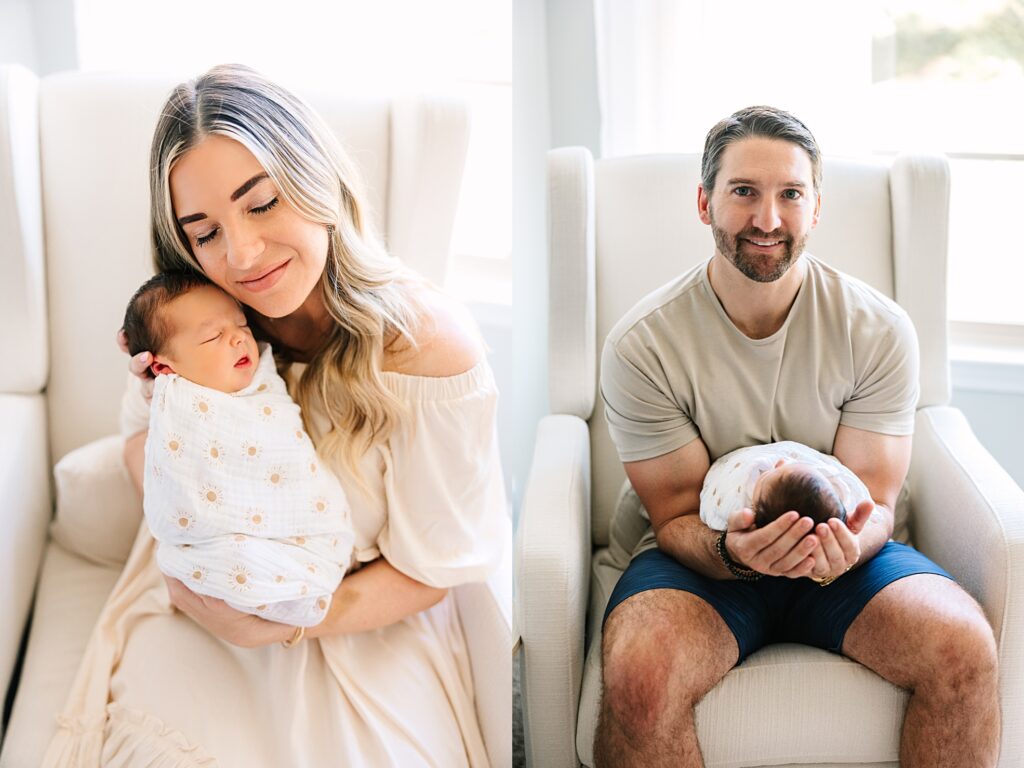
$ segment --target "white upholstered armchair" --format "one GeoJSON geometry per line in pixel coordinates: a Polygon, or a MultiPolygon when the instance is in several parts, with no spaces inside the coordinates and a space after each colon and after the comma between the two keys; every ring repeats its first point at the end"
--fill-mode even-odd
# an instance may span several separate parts
{"type": "MultiPolygon", "coordinates": [[[[625,475],[609,437],[598,392],[598,353],[611,326],[642,296],[711,255],[714,245],[709,229],[699,222],[695,208],[699,156],[663,155],[594,161],[586,149],[565,147],[548,154],[548,189],[550,282],[550,414],[541,421],[516,536],[517,621],[522,640],[522,671],[527,760],[536,767],[591,765],[600,691],[600,624],[604,606],[639,533],[636,494],[620,491],[625,475]]],[[[808,251],[896,299],[909,313],[917,328],[921,351],[921,392],[908,482],[910,534],[915,545],[950,572],[981,604],[994,628],[999,648],[1003,718],[1001,766],[1018,766],[1024,757],[1024,594],[1024,493],[978,442],[960,411],[951,408],[946,323],[946,276],[949,170],[942,157],[902,156],[890,162],[825,161],[821,222],[808,243],[808,251]]],[[[907,694],[858,664],[818,649],[787,644],[766,647],[735,668],[696,708],[698,735],[708,768],[752,766],[895,766],[907,694]]]]}
{"type": "MultiPolygon", "coordinates": [[[[17,690],[0,757],[3,768],[39,766],[94,623],[121,570],[141,520],[141,505],[122,464],[117,410],[126,379],[126,360],[113,341],[129,295],[152,272],[148,227],[148,148],[160,106],[175,82],[122,75],[59,74],[39,80],[25,69],[0,65],[0,403],[0,691],[17,690]],[[34,614],[19,680],[12,675],[34,597],[34,614]]],[[[468,114],[463,104],[444,100],[354,100],[314,93],[309,100],[340,138],[363,175],[372,218],[391,251],[440,285],[443,281],[468,139],[468,114]]],[[[511,761],[511,554],[489,583],[458,586],[455,596],[470,652],[478,712],[492,764],[505,767],[511,761]]]]}

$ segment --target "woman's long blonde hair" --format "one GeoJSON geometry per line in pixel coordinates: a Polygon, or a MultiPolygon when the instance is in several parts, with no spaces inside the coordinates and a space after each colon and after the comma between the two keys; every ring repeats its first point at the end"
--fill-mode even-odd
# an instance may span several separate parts
{"type": "MultiPolygon", "coordinates": [[[[174,214],[168,179],[176,161],[208,135],[217,134],[236,140],[249,150],[278,187],[279,192],[303,217],[328,227],[329,242],[326,266],[318,286],[334,326],[301,376],[295,396],[305,415],[315,405],[330,423],[330,430],[319,437],[319,449],[326,455],[340,455],[345,466],[360,480],[359,458],[370,446],[390,435],[403,409],[402,403],[385,385],[380,371],[385,343],[404,338],[411,346],[420,306],[414,292],[415,276],[388,255],[365,215],[357,173],[331,131],[303,101],[242,65],[221,65],[175,88],[164,106],[154,134],[150,164],[151,220],[155,267],[159,271],[201,269],[174,214]]],[[[278,359],[286,369],[292,361],[283,348],[278,359]]]]}

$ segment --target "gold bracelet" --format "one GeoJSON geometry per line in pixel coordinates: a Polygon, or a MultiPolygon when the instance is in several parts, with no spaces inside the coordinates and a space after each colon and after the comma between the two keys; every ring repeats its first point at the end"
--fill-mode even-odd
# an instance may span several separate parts
{"type": "Polygon", "coordinates": [[[286,648],[290,648],[297,644],[303,638],[305,630],[304,626],[296,627],[296,631],[290,639],[281,642],[281,645],[286,648]]]}

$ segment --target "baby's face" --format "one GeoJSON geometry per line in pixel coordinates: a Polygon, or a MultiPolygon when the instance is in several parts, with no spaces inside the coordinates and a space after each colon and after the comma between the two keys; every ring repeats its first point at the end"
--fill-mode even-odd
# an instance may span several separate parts
{"type": "Polygon", "coordinates": [[[252,381],[259,359],[257,344],[240,307],[231,297],[215,286],[201,286],[175,298],[161,309],[161,319],[168,324],[171,334],[163,353],[154,356],[154,361],[170,369],[159,369],[163,373],[176,373],[197,384],[224,392],[234,392],[245,388],[252,381]]]}

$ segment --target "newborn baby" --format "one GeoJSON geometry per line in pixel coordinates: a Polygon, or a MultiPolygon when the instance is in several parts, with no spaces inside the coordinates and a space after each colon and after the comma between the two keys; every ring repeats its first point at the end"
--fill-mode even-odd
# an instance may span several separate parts
{"type": "Polygon", "coordinates": [[[350,560],[353,542],[346,497],[336,477],[320,464],[314,446],[304,430],[298,405],[291,399],[276,369],[269,345],[258,345],[236,300],[198,274],[164,272],[145,283],[130,300],[123,325],[131,354],[150,350],[155,381],[145,453],[144,514],[158,546],[156,560],[162,572],[183,582],[197,593],[222,599],[238,610],[294,626],[314,626],[322,621],[350,560]]]}
{"type": "Polygon", "coordinates": [[[869,491],[854,473],[833,457],[796,442],[785,441],[763,445],[741,448],[724,455],[712,464],[705,478],[700,497],[700,517],[712,530],[726,530],[728,514],[748,506],[755,512],[755,526],[763,527],[788,511],[794,510],[820,524],[835,516],[845,522],[847,511],[853,512],[859,502],[871,499],[869,491]]]}

